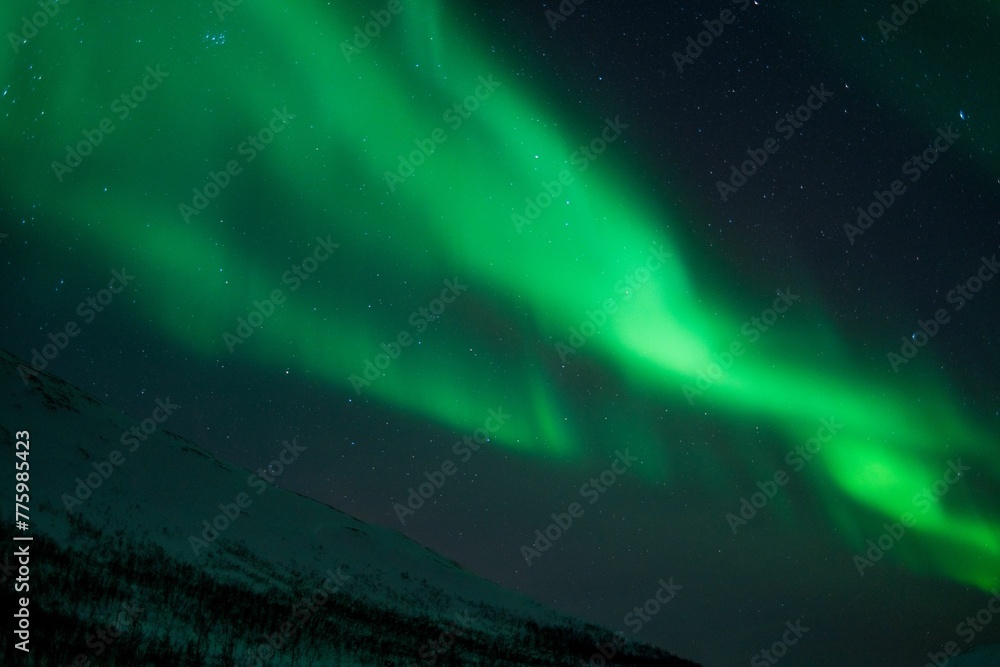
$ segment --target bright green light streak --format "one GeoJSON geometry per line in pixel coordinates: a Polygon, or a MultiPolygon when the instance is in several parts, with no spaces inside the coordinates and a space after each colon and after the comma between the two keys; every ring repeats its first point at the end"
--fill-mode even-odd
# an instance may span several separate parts
{"type": "MultiPolygon", "coordinates": [[[[601,363],[604,371],[628,377],[633,388],[682,407],[681,386],[696,379],[733,338],[745,313],[724,312],[697,290],[697,252],[678,245],[668,234],[670,216],[657,203],[623,195],[636,175],[620,164],[629,130],[582,174],[570,161],[578,145],[600,135],[603,118],[560,123],[542,97],[496,65],[436,2],[414,0],[367,48],[346,63],[339,42],[352,36],[357,13],[285,3],[245,3],[222,24],[213,17],[189,16],[185,38],[190,60],[177,62],[176,36],[152,29],[156,16],[128,17],[89,7],[72,7],[93,25],[111,25],[126,35],[149,27],[144,47],[122,47],[127,64],[107,77],[107,55],[78,45],[99,43],[101,34],[50,25],[31,46],[45,87],[23,72],[23,60],[7,54],[19,108],[7,107],[2,122],[7,152],[19,157],[15,180],[23,207],[42,200],[56,235],[75,234],[91,256],[110,264],[133,263],[146,295],[135,306],[165,334],[208,357],[227,354],[220,335],[279,284],[281,273],[310,250],[315,236],[331,234],[342,250],[322,268],[325,283],[305,285],[236,352],[265,366],[302,368],[341,386],[403,328],[413,304],[371,310],[369,294],[346,292],[375,256],[394,279],[409,279],[432,299],[444,278],[456,276],[470,286],[468,294],[365,391],[365,395],[466,432],[480,427],[488,407],[503,406],[514,418],[495,436],[499,445],[575,460],[599,416],[574,414],[553,347],[607,298],[616,298],[622,309],[569,363],[601,363]],[[48,164],[107,112],[110,100],[136,83],[141,64],[163,63],[171,75],[62,185],[55,182],[48,164]],[[243,137],[266,124],[272,107],[287,105],[297,119],[190,226],[182,223],[176,205],[232,156],[243,137]],[[276,246],[241,234],[242,197],[274,202],[276,246]],[[575,181],[520,235],[509,218],[567,168],[575,181]],[[383,174],[440,126],[449,137],[391,194],[383,174]],[[525,339],[514,343],[453,323],[471,308],[492,310],[517,323],[525,339]],[[618,281],[644,263],[652,245],[674,255],[627,303],[614,289],[618,281]],[[441,114],[492,74],[502,85],[458,128],[447,126],[441,114]],[[228,32],[226,46],[203,45],[192,34],[228,32]],[[158,174],[162,191],[153,191],[133,174],[158,174]],[[37,143],[29,154],[19,144],[27,126],[37,143]],[[201,105],[227,98],[223,109],[207,114],[201,105]],[[82,87],[80,81],[102,81],[99,91],[82,87]],[[258,58],[264,41],[269,59],[258,58]]],[[[945,393],[861,374],[847,352],[836,348],[821,364],[800,349],[788,356],[764,340],[700,398],[699,410],[769,419],[798,444],[813,435],[819,417],[835,416],[846,426],[818,463],[827,475],[857,504],[892,520],[912,506],[912,489],[934,473],[944,452],[969,452],[994,480],[998,471],[990,439],[955,409],[945,393]]],[[[970,506],[941,505],[916,524],[941,573],[976,585],[995,584],[1000,556],[996,523],[970,506]]],[[[615,415],[609,431],[647,458],[646,475],[666,474],[667,457],[651,423],[633,415],[615,415]]],[[[811,335],[792,313],[781,336],[811,335]]],[[[841,507],[829,508],[831,515],[860,522],[841,507]]]]}

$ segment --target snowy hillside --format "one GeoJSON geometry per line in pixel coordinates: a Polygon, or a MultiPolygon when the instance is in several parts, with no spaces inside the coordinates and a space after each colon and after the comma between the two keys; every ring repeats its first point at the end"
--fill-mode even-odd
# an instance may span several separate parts
{"type": "MultiPolygon", "coordinates": [[[[603,664],[602,650],[623,665],[693,665],[656,648],[628,643],[622,647],[611,632],[570,619],[483,579],[392,530],[363,523],[335,509],[269,484],[252,472],[220,461],[198,446],[166,431],[169,397],[150,403],[150,413],[134,419],[44,372],[22,380],[16,358],[0,350],[0,431],[10,452],[18,431],[30,432],[30,518],[32,541],[32,615],[31,654],[18,656],[20,665],[67,665],[85,655],[79,664],[178,665],[555,665],[603,664]]],[[[274,456],[294,460],[298,444],[276,442],[274,456]]],[[[13,508],[5,502],[3,521],[12,526],[13,508]]]]}
{"type": "Polygon", "coordinates": [[[948,667],[996,667],[1000,666],[1000,644],[982,646],[950,659],[947,664],[948,667]]]}

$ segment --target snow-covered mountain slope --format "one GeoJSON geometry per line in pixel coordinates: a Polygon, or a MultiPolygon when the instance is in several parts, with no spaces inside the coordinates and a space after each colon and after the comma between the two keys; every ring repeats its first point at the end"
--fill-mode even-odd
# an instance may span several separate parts
{"type": "MultiPolygon", "coordinates": [[[[618,639],[609,631],[565,617],[482,578],[392,530],[362,522],[335,509],[265,482],[253,472],[222,462],[197,445],[166,431],[173,406],[168,396],[150,403],[150,413],[135,420],[47,373],[25,373],[21,361],[0,350],[0,429],[10,461],[17,432],[30,433],[30,530],[32,542],[32,651],[20,664],[67,665],[82,654],[91,664],[168,665],[562,665],[603,664],[604,655],[623,665],[693,665],[659,649],[618,639]],[[117,631],[108,643],[99,633],[110,625],[117,631]]],[[[293,462],[298,442],[275,446],[274,458],[293,462]]],[[[13,507],[3,503],[3,521],[13,524],[13,507]]]]}
{"type": "Polygon", "coordinates": [[[1000,644],[993,644],[978,647],[967,652],[951,658],[947,663],[947,667],[1000,667],[1000,644]]]}

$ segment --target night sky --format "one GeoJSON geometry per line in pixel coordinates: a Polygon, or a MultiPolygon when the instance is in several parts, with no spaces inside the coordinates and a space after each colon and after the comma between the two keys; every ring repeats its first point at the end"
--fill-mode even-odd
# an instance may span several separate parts
{"type": "Polygon", "coordinates": [[[40,7],[20,1],[0,8],[7,37],[0,63],[0,275],[5,286],[0,346],[28,361],[59,339],[65,347],[36,364],[142,420],[167,396],[181,407],[162,425],[236,464],[260,469],[294,436],[309,449],[276,484],[403,533],[486,577],[563,610],[713,667],[751,662],[799,620],[808,630],[781,661],[790,665],[918,665],[950,640],[964,646],[1000,639],[1000,622],[981,629],[968,644],[955,628],[1000,586],[1000,364],[995,335],[1000,319],[1000,151],[997,8],[988,2],[906,4],[912,16],[890,3],[647,3],[557,2],[459,3],[451,0],[220,2],[179,6],[64,4],[34,32],[21,21],[40,7]],[[672,601],[637,629],[626,617],[670,579],[681,587],[672,601]],[[575,502],[577,515],[544,552],[532,543],[575,502]],[[411,514],[407,498],[429,479],[444,482],[411,514]],[[892,547],[877,561],[864,556],[880,538],[892,547]]]}

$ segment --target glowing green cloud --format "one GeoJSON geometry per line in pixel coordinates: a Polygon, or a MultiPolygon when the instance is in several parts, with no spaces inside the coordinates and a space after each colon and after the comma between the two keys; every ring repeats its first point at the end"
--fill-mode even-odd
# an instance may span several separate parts
{"type": "MultiPolygon", "coordinates": [[[[599,158],[581,160],[579,151],[614,124],[627,137],[628,110],[609,110],[607,117],[560,119],[538,92],[498,65],[481,43],[433,0],[411,0],[349,63],[340,46],[359,24],[358,10],[273,2],[242,3],[221,20],[212,12],[69,5],[16,54],[9,50],[2,65],[11,82],[0,115],[8,180],[23,211],[39,204],[43,242],[66,263],[133,267],[143,287],[135,317],[207,359],[230,354],[222,337],[276,288],[287,298],[232,354],[270,368],[301,367],[350,393],[350,380],[402,330],[419,338],[354,400],[375,400],[466,432],[479,427],[489,407],[501,406],[513,417],[495,437],[502,446],[569,462],[588,456],[596,442],[610,451],[624,441],[643,456],[643,475],[670,478],[670,444],[657,426],[657,411],[631,403],[668,405],[682,414],[765,420],[788,436],[782,447],[811,438],[821,417],[836,417],[844,426],[809,477],[857,546],[883,522],[913,510],[913,495],[960,453],[988,481],[999,477],[993,438],[958,410],[937,378],[875,376],[830,332],[818,340],[816,314],[793,310],[721,374],[690,408],[684,394],[740,336],[741,322],[769,307],[771,297],[737,296],[747,311],[733,312],[700,286],[696,276],[708,271],[696,248],[686,248],[669,234],[672,213],[628,185],[641,179],[616,156],[612,140],[599,158]],[[603,415],[578,409],[577,369],[623,387],[628,399],[603,415]],[[110,102],[133,87],[147,65],[162,65],[170,76],[122,121],[111,115],[110,102]],[[418,334],[407,316],[439,294],[442,281],[454,277],[470,286],[467,293],[418,334]],[[328,234],[341,248],[295,291],[282,281],[283,274],[328,234]],[[116,126],[73,171],[57,181],[51,165],[108,116],[116,126]],[[563,366],[555,347],[610,298],[618,309],[563,366]],[[242,170],[187,225],[178,210],[233,159],[242,170]],[[249,162],[237,147],[266,125],[275,107],[295,115],[288,127],[249,162]],[[653,253],[669,255],[640,287],[619,288],[653,253]],[[519,228],[511,221],[544,192],[551,198],[530,225],[519,228]],[[106,35],[136,35],[111,49],[106,35]],[[63,254],[67,235],[83,253],[63,254]]],[[[984,588],[1000,583],[998,524],[980,510],[972,479],[918,521],[907,562],[984,588]]],[[[1,9],[7,26],[19,23],[18,9],[1,9]]]]}

